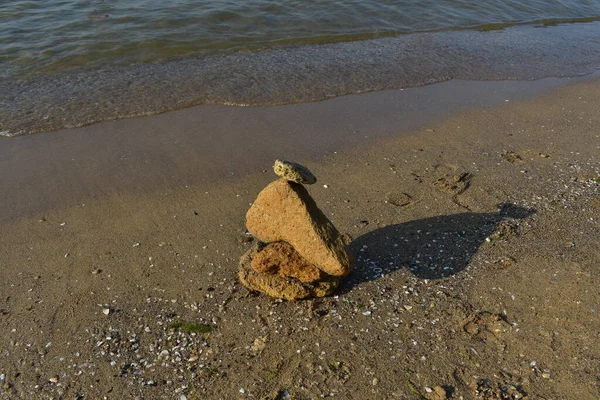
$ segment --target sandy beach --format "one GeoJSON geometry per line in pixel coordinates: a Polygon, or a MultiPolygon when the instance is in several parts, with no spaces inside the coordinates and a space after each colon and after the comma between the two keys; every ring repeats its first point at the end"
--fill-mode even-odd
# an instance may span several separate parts
{"type": "Polygon", "coordinates": [[[418,88],[348,96],[316,103],[250,108],[202,106],[149,117],[102,123],[76,129],[0,140],[3,205],[0,214],[0,389],[1,399],[321,399],[597,399],[600,395],[600,235],[600,82],[597,75],[579,78],[528,82],[485,82],[451,81],[418,88]],[[320,180],[308,190],[338,229],[353,239],[349,247],[357,266],[334,297],[285,303],[247,290],[236,279],[238,259],[250,245],[243,216],[260,190],[275,178],[270,168],[275,158],[287,158],[307,165],[320,180]]]}

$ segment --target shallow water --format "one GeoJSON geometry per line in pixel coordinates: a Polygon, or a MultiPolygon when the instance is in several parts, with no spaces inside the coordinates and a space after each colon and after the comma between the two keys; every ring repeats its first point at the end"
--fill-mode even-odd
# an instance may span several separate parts
{"type": "Polygon", "coordinates": [[[88,125],[94,122],[154,114],[201,104],[217,104],[255,106],[317,101],[348,94],[423,85],[452,79],[475,80],[532,80],[548,77],[565,77],[592,73],[600,67],[600,22],[580,24],[569,24],[541,29],[529,26],[516,27],[494,32],[458,31],[435,33],[421,33],[362,41],[286,47],[277,49],[136,65],[44,77],[30,82],[0,82],[0,136],[12,136],[88,125]]]}
{"type": "Polygon", "coordinates": [[[410,0],[351,0],[342,2],[331,0],[252,0],[248,1],[218,0],[207,1],[181,0],[172,1],[146,0],[114,1],[12,0],[0,2],[0,37],[1,59],[0,78],[28,77],[54,73],[73,67],[97,68],[108,66],[153,62],[176,57],[186,57],[242,50],[262,49],[284,44],[299,44],[347,41],[428,30],[440,30],[471,27],[487,29],[535,21],[547,24],[559,21],[588,20],[600,17],[600,2],[595,0],[535,0],[521,1],[493,0],[482,2],[475,0],[426,0],[417,2],[410,0]]]}
{"type": "Polygon", "coordinates": [[[483,5],[470,1],[375,1],[331,2],[314,0],[283,2],[260,0],[243,3],[226,1],[206,2],[110,1],[75,2],[52,0],[42,2],[20,1],[0,2],[0,136],[13,136],[89,125],[96,122],[154,114],[201,104],[218,104],[244,106],[270,105],[317,101],[348,94],[417,86],[453,79],[474,80],[533,80],[548,77],[576,76],[595,72],[600,65],[600,1],[537,1],[522,2],[494,0],[483,5]],[[461,29],[475,26],[479,29],[461,29]]]}

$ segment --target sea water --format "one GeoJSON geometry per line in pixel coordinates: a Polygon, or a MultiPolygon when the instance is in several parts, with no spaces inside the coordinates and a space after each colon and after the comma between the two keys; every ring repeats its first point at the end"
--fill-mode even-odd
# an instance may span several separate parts
{"type": "Polygon", "coordinates": [[[455,78],[472,79],[534,79],[546,76],[566,76],[592,72],[600,66],[600,0],[493,0],[484,2],[473,0],[348,0],[258,0],[244,1],[222,0],[203,1],[113,0],[75,1],[54,0],[36,1],[11,0],[0,2],[0,133],[6,136],[79,126],[102,120],[150,114],[197,104],[213,103],[243,105],[262,105],[319,100],[344,94],[419,85],[455,78]]]}

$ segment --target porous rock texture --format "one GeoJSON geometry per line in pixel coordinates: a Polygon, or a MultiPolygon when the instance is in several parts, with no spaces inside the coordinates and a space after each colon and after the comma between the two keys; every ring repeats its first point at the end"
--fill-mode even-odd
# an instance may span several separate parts
{"type": "Polygon", "coordinates": [[[262,292],[272,297],[279,298],[290,301],[316,297],[323,297],[332,293],[338,286],[341,278],[332,276],[326,276],[321,280],[314,282],[304,282],[292,277],[285,277],[275,274],[264,272],[257,272],[251,267],[252,261],[261,250],[261,245],[257,243],[252,246],[241,258],[238,276],[243,285],[252,290],[262,292]]]}
{"type": "Polygon", "coordinates": [[[288,243],[309,263],[314,265],[326,274],[334,276],[346,276],[351,272],[353,263],[341,236],[338,231],[317,206],[305,188],[301,185],[282,178],[273,182],[260,192],[257,198],[248,211],[246,217],[246,225],[249,232],[261,241],[266,243],[284,241],[288,243]]]}
{"type": "Polygon", "coordinates": [[[289,181],[302,184],[313,184],[317,182],[317,179],[312,172],[302,165],[292,162],[288,161],[276,160],[273,167],[275,174],[289,181]]]}
{"type": "Polygon", "coordinates": [[[277,274],[284,277],[293,277],[303,282],[313,282],[319,280],[324,276],[323,272],[313,265],[309,263],[289,244],[285,242],[274,242],[268,244],[258,252],[252,260],[251,265],[253,270],[260,273],[264,273],[277,274]]]}

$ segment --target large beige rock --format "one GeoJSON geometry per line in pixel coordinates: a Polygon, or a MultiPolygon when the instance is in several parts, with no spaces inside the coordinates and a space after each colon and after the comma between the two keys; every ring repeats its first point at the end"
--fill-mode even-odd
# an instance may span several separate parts
{"type": "Polygon", "coordinates": [[[246,217],[246,223],[248,231],[261,241],[268,242],[284,241],[292,245],[299,254],[309,263],[314,265],[327,274],[335,276],[346,276],[352,271],[352,261],[340,234],[334,226],[320,210],[305,188],[301,185],[282,179],[273,182],[260,192],[256,200],[248,211],[246,217]]]}
{"type": "Polygon", "coordinates": [[[266,272],[257,272],[251,267],[253,259],[261,252],[261,248],[257,243],[242,256],[240,262],[240,266],[238,274],[240,280],[243,285],[252,290],[262,292],[272,297],[293,301],[302,299],[327,296],[334,292],[339,285],[341,277],[326,276],[321,280],[314,282],[304,282],[292,277],[284,277],[280,275],[266,272]]]}
{"type": "Polygon", "coordinates": [[[292,277],[304,282],[314,282],[320,280],[324,274],[321,270],[306,261],[291,245],[286,242],[272,242],[261,249],[252,260],[251,265],[256,272],[274,274],[284,277],[292,277]]]}

